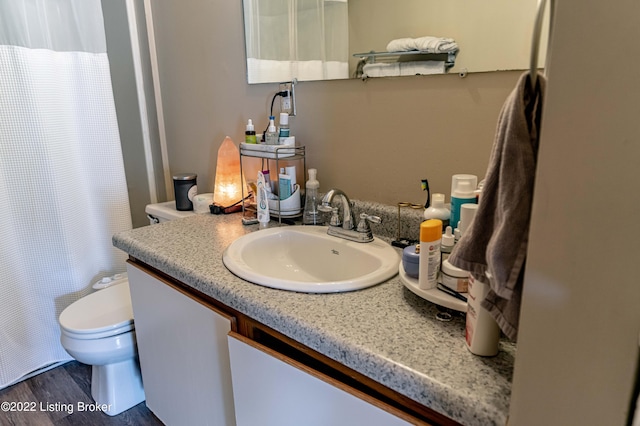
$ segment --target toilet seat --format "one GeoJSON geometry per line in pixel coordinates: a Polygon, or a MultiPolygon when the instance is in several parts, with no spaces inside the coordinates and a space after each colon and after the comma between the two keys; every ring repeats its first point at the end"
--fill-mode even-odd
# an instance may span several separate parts
{"type": "Polygon", "coordinates": [[[134,327],[132,308],[128,280],[88,295],[76,301],[63,310],[58,319],[63,333],[70,337],[83,340],[109,337],[131,331],[134,327]]]}

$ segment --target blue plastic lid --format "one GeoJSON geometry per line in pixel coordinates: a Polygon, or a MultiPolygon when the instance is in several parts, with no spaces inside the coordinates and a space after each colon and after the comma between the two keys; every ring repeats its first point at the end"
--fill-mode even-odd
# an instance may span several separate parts
{"type": "Polygon", "coordinates": [[[416,253],[416,245],[410,245],[412,246],[405,247],[403,250],[403,256],[402,258],[404,262],[415,263],[419,263],[420,256],[419,253],[416,253]]]}

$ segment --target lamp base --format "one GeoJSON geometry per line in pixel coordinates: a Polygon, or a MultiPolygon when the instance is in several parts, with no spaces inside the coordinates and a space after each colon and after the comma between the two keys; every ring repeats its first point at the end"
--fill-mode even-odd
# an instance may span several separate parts
{"type": "Polygon", "coordinates": [[[242,205],[238,204],[227,207],[220,206],[216,204],[212,204],[209,206],[211,214],[219,215],[222,214],[229,214],[238,212],[242,210],[242,205]]]}

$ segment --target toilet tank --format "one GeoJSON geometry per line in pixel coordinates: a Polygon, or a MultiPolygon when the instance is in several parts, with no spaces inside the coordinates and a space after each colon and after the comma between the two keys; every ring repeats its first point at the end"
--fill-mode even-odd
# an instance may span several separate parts
{"type": "Polygon", "coordinates": [[[145,207],[145,211],[149,220],[151,225],[190,216],[195,214],[194,211],[179,211],[176,209],[175,200],[161,203],[150,204],[145,207]]]}

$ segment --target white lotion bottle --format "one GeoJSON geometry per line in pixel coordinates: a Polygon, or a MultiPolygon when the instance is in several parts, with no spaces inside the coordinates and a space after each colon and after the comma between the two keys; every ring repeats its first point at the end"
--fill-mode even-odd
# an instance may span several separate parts
{"type": "Polygon", "coordinates": [[[440,249],[442,233],[442,221],[438,219],[430,219],[421,223],[420,228],[420,253],[419,270],[418,285],[420,289],[427,290],[436,288],[437,284],[437,279],[440,268],[441,258],[441,254],[440,249]]]}
{"type": "Polygon", "coordinates": [[[498,353],[500,334],[500,328],[494,319],[486,309],[480,305],[489,292],[489,284],[475,279],[472,274],[469,274],[468,284],[467,310],[466,317],[465,338],[467,347],[473,354],[481,356],[494,356],[498,353]]]}

